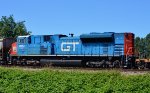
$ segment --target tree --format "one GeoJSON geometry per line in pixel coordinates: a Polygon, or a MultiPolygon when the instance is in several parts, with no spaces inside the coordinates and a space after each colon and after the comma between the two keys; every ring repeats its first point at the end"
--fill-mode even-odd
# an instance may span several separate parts
{"type": "Polygon", "coordinates": [[[147,35],[145,38],[146,42],[146,55],[149,59],[150,57],[150,33],[148,34],[147,35]]]}
{"type": "Polygon", "coordinates": [[[146,35],[147,36],[143,38],[137,37],[135,39],[135,53],[137,56],[137,53],[139,57],[142,58],[150,58],[150,33],[146,35]]]}
{"type": "Polygon", "coordinates": [[[6,38],[11,37],[15,38],[20,35],[27,35],[32,34],[30,33],[32,32],[28,31],[27,30],[24,23],[25,23],[25,21],[15,22],[13,15],[8,16],[10,17],[4,16],[3,15],[0,21],[0,38],[6,38]]]}
{"type": "Polygon", "coordinates": [[[135,40],[134,44],[135,48],[135,55],[138,56],[139,56],[140,52],[139,49],[140,51],[140,39],[141,41],[140,37],[136,37],[135,40]]]}
{"type": "Polygon", "coordinates": [[[140,41],[140,47],[139,50],[141,59],[142,58],[146,58],[147,57],[146,54],[147,53],[146,46],[146,39],[145,38],[141,38],[140,41]]]}

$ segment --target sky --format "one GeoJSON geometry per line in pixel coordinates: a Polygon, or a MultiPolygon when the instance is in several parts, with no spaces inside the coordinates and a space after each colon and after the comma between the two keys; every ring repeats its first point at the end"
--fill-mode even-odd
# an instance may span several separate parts
{"type": "Polygon", "coordinates": [[[64,34],[68,35],[70,33],[74,33],[75,35],[79,35],[84,33],[97,32],[131,32],[135,34],[135,36],[145,37],[149,32],[150,34],[150,0],[0,0],[0,17],[2,16],[6,16],[13,15],[16,21],[26,21],[25,23],[27,30],[32,32],[33,35],[37,35],[58,34],[64,34]]]}

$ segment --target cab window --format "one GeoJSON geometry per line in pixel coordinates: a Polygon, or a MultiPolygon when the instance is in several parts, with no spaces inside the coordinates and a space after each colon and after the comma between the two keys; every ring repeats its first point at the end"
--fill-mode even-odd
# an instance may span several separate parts
{"type": "Polygon", "coordinates": [[[21,38],[23,39],[19,39],[19,43],[23,44],[26,43],[26,38],[21,38]]]}

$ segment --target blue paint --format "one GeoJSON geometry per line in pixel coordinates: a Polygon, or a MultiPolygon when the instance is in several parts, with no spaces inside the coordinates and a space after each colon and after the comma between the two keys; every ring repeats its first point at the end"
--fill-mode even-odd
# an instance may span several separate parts
{"type": "Polygon", "coordinates": [[[19,36],[17,39],[17,45],[18,49],[17,50],[17,54],[21,56],[26,55],[86,55],[109,56],[120,56],[124,54],[124,33],[116,33],[110,32],[107,32],[103,33],[97,33],[83,34],[79,36],[73,37],[69,37],[65,35],[57,34],[59,35],[37,35],[23,36],[19,36]]]}

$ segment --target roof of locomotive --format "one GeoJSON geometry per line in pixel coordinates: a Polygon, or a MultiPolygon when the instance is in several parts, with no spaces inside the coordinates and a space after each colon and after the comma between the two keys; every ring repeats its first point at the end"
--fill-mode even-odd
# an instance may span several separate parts
{"type": "Polygon", "coordinates": [[[29,37],[31,35],[28,35],[24,36],[18,36],[18,38],[22,38],[29,37]]]}
{"type": "Polygon", "coordinates": [[[76,39],[80,39],[80,37],[78,36],[74,36],[72,37],[62,37],[59,39],[69,39],[67,40],[71,39],[69,40],[76,39]]]}
{"type": "MultiPolygon", "coordinates": [[[[76,39],[84,37],[93,37],[97,36],[100,37],[104,37],[111,36],[113,34],[121,34],[130,33],[134,34],[131,32],[124,32],[120,33],[112,32],[105,32],[101,33],[97,32],[92,32],[90,33],[82,34],[78,36],[73,36],[73,37],[61,34],[48,35],[51,36],[63,36],[59,38],[64,39],[76,39]]],[[[18,38],[22,38],[32,36],[47,36],[45,35],[27,35],[25,36],[18,36],[18,38]]],[[[0,39],[1,42],[3,39],[0,39]]]]}

